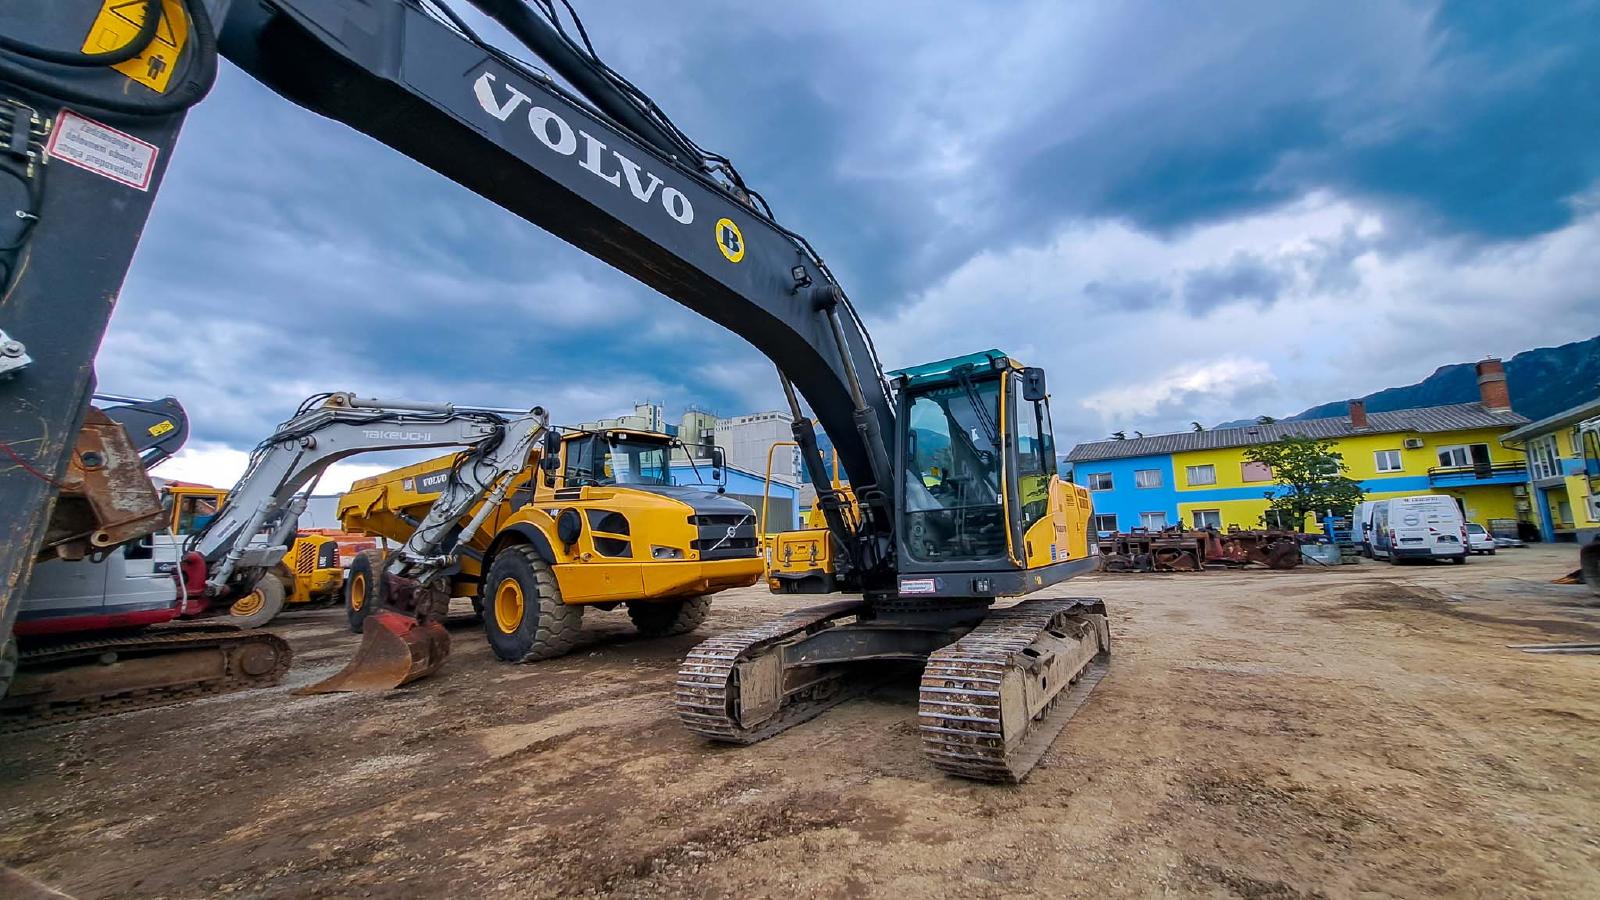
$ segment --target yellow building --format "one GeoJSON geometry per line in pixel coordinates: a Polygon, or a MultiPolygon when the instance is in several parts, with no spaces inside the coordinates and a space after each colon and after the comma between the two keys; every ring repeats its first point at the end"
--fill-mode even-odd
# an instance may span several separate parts
{"type": "Polygon", "coordinates": [[[1346,416],[1078,444],[1068,456],[1075,481],[1093,491],[1097,529],[1106,532],[1142,527],[1153,530],[1181,523],[1191,527],[1260,527],[1269,504],[1268,493],[1279,489],[1269,468],[1246,460],[1245,449],[1293,435],[1331,440],[1369,500],[1430,493],[1456,497],[1468,519],[1489,526],[1490,521],[1527,519],[1527,476],[1521,451],[1504,445],[1501,439],[1530,420],[1510,410],[1503,371],[1496,359],[1479,363],[1480,402],[1369,413],[1362,401],[1351,401],[1346,416]]]}
{"type": "Polygon", "coordinates": [[[1525,454],[1527,470],[1526,501],[1545,541],[1578,541],[1586,544],[1600,534],[1600,398],[1519,428],[1505,435],[1501,440],[1505,445],[1525,454]]]}

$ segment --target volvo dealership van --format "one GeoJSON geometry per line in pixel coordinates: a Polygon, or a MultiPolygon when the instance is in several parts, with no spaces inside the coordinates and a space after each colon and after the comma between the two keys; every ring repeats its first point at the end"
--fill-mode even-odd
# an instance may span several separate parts
{"type": "Polygon", "coordinates": [[[1396,563],[1404,559],[1448,559],[1457,564],[1465,563],[1468,552],[1466,526],[1459,507],[1452,497],[1439,495],[1417,495],[1379,501],[1373,511],[1369,541],[1374,558],[1396,563]]]}

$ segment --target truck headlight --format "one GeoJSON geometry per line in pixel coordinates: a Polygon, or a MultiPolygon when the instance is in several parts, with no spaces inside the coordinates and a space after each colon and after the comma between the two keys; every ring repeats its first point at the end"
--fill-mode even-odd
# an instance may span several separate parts
{"type": "Polygon", "coordinates": [[[684,551],[680,548],[652,545],[651,550],[653,559],[659,560],[684,559],[684,551]]]}

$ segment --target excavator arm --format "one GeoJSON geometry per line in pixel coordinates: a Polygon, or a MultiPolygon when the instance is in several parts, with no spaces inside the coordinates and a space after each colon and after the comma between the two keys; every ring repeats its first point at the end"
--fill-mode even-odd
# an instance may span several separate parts
{"type": "MultiPolygon", "coordinates": [[[[28,392],[63,421],[79,411],[93,346],[40,344],[52,332],[39,310],[82,305],[91,329],[101,329],[184,110],[203,95],[219,54],[289,100],[373,137],[737,334],[773,361],[796,419],[796,437],[836,547],[837,588],[863,596],[720,637],[690,653],[676,682],[677,711],[687,728],[716,740],[748,743],[781,731],[848,697],[861,660],[926,661],[921,729],[929,758],[943,770],[969,777],[1016,781],[1025,775],[1104,670],[1110,640],[1103,604],[1089,599],[1029,600],[988,617],[994,598],[1028,593],[1094,566],[1083,542],[1088,494],[1061,484],[1036,432],[1023,447],[1018,425],[1049,422],[1043,375],[995,350],[903,370],[891,385],[848,298],[806,240],[783,228],[727,160],[699,148],[633,85],[599,60],[581,31],[574,39],[548,0],[148,0],[144,9],[182,16],[186,41],[148,25],[109,39],[97,15],[135,7],[133,0],[57,0],[42,11],[0,13],[0,87],[15,98],[0,118],[0,145],[19,161],[47,155],[76,169],[58,186],[56,166],[8,164],[26,193],[29,265],[7,263],[0,331],[27,351],[5,366],[22,393],[0,385],[0,413],[28,392]],[[554,71],[552,75],[479,38],[452,6],[468,1],[554,71]],[[845,515],[802,412],[802,398],[833,442],[854,497],[856,516],[845,515]],[[1034,481],[1049,488],[1036,516],[1023,510],[1018,467],[1026,451],[1034,481]],[[982,423],[983,447],[957,455],[950,433],[982,423]],[[915,408],[932,415],[936,434],[900,427],[915,408]],[[88,245],[97,253],[92,279],[72,267],[88,245]]],[[[60,448],[0,416],[0,442],[25,443],[39,472],[60,468],[60,448]]],[[[0,467],[0,502],[22,476],[0,467]]]]}
{"type": "MultiPolygon", "coordinates": [[[[884,585],[892,552],[888,534],[893,522],[891,468],[884,435],[892,433],[893,405],[870,341],[843,292],[807,243],[759,210],[741,185],[713,178],[685,142],[652,123],[520,0],[472,0],[473,4],[524,42],[563,77],[586,92],[580,100],[547,75],[515,60],[405,0],[271,0],[234,6],[220,35],[223,56],[293,102],[351,126],[398,150],[729,329],[772,359],[786,384],[793,385],[833,441],[875,537],[850,534],[841,517],[832,523],[865,587],[884,585]]],[[[823,472],[814,442],[802,439],[809,465],[823,472]]]]}
{"type": "Polygon", "coordinates": [[[214,518],[188,541],[187,550],[206,564],[206,592],[228,595],[237,576],[248,582],[277,563],[292,543],[311,489],[333,463],[365,452],[465,447],[440,497],[395,559],[408,577],[429,581],[452,562],[448,552],[482,522],[476,519],[462,535],[448,534],[456,521],[487,495],[503,494],[512,476],[526,468],[533,447],[547,432],[548,415],[541,407],[510,418],[501,411],[436,403],[364,399],[345,392],[313,398],[255,449],[248,468],[214,518]],[[270,526],[271,531],[263,543],[256,536],[270,526]]]}
{"type": "MultiPolygon", "coordinates": [[[[893,575],[891,466],[885,442],[895,415],[877,357],[850,303],[806,241],[779,226],[723,159],[699,150],[627,85],[518,0],[470,0],[583,93],[566,90],[547,74],[482,41],[446,4],[403,0],[186,0],[165,3],[165,11],[184,10],[186,41],[178,53],[73,65],[42,58],[37,46],[117,45],[117,38],[98,38],[97,0],[73,0],[26,13],[0,13],[0,34],[27,35],[0,44],[0,95],[17,98],[11,145],[36,148],[22,185],[36,194],[29,266],[10,266],[0,329],[25,344],[37,361],[0,386],[0,408],[42,404],[67,424],[80,404],[93,348],[61,347],[61,355],[79,366],[71,381],[52,371],[41,340],[63,341],[32,318],[35,300],[68,257],[84,250],[71,222],[109,199],[132,203],[96,221],[96,242],[109,249],[109,267],[76,292],[112,297],[173,144],[184,109],[206,91],[218,53],[290,100],[374,137],[740,335],[773,360],[795,407],[802,396],[832,440],[864,512],[856,531],[825,497],[830,523],[861,586],[884,586],[893,575]],[[70,165],[46,164],[42,148],[70,130],[75,141],[121,141],[148,166],[137,172],[111,170],[92,151],[66,151],[70,165]],[[128,66],[152,59],[172,71],[163,92],[128,66]],[[82,178],[99,164],[101,179],[82,178]]],[[[62,450],[19,420],[0,425],[0,441],[35,449],[34,468],[49,471],[62,450]]],[[[24,472],[0,467],[0,494],[44,496],[39,484],[23,484],[24,472]]],[[[808,467],[817,485],[828,485],[808,422],[800,423],[808,467]]]]}

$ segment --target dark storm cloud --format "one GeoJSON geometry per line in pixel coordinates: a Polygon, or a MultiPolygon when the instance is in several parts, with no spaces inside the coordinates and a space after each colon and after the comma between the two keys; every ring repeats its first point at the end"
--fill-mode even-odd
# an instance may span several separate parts
{"type": "Polygon", "coordinates": [[[1263,307],[1272,304],[1292,279],[1289,274],[1252,255],[1238,253],[1224,265],[1206,268],[1190,273],[1183,283],[1183,303],[1193,314],[1203,315],[1224,304],[1236,302],[1251,302],[1263,307]]]}
{"type": "Polygon", "coordinates": [[[1129,312],[1144,311],[1166,303],[1171,298],[1171,291],[1165,284],[1151,280],[1137,280],[1094,280],[1083,284],[1082,293],[1091,302],[1129,312]]]}
{"type": "MultiPolygon", "coordinates": [[[[1312,7],[1277,4],[1263,15],[1228,17],[1232,28],[1215,43],[1196,47],[1179,36],[1216,20],[1218,7],[1185,7],[1135,38],[1123,71],[1166,71],[1172,78],[1119,106],[1093,128],[1070,128],[1071,108],[1061,107],[1059,132],[1041,128],[1011,183],[1037,216],[1091,213],[1130,219],[1144,228],[1166,230],[1252,211],[1324,187],[1364,196],[1414,216],[1430,232],[1495,240],[1544,233],[1572,222],[1572,199],[1600,177],[1595,148],[1600,139],[1600,66],[1600,6],[1584,2],[1563,4],[1447,4],[1424,15],[1413,41],[1395,17],[1402,4],[1312,7]]],[[[1116,91],[1117,73],[1105,74],[1106,90],[1116,91]]]]}

